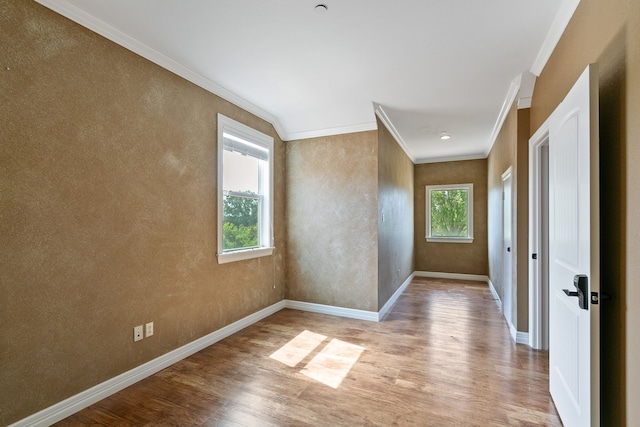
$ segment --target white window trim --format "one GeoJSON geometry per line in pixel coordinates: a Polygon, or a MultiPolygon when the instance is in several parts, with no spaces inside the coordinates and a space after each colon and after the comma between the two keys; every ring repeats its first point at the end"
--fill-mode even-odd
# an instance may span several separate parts
{"type": "Polygon", "coordinates": [[[272,255],[274,248],[273,223],[273,177],[274,169],[273,164],[274,150],[274,138],[218,113],[217,133],[218,141],[218,159],[217,163],[218,169],[217,179],[218,195],[218,217],[217,224],[218,232],[217,253],[218,263],[220,264],[272,255]],[[260,214],[259,239],[260,247],[248,249],[224,252],[223,247],[223,199],[224,195],[223,182],[223,156],[224,146],[223,133],[231,134],[265,148],[269,151],[268,166],[266,174],[268,178],[268,185],[264,182],[260,182],[261,192],[264,192],[263,208],[260,214]]]}
{"type": "Polygon", "coordinates": [[[425,237],[427,242],[458,243],[473,243],[474,239],[473,228],[473,224],[474,220],[473,215],[473,183],[468,183],[466,184],[438,185],[430,185],[426,186],[426,235],[425,237]],[[468,237],[431,237],[431,196],[430,194],[431,190],[442,190],[444,189],[466,189],[468,193],[467,215],[468,221],[468,237]]]}

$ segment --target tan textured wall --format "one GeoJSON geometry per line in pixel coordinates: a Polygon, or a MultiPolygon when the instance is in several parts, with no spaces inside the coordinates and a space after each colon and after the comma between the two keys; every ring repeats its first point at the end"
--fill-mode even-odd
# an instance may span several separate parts
{"type": "Polygon", "coordinates": [[[269,124],[33,2],[18,0],[0,1],[0,274],[0,425],[7,425],[283,299],[284,293],[284,146],[269,124]],[[216,259],[216,112],[230,116],[276,138],[275,208],[276,256],[218,266],[216,259]],[[134,344],[132,327],[154,321],[155,335],[134,344]]]}
{"type": "Polygon", "coordinates": [[[517,189],[515,198],[516,206],[515,216],[516,220],[516,245],[515,249],[516,259],[516,274],[517,286],[515,302],[516,302],[517,323],[515,324],[517,331],[523,332],[528,331],[529,304],[528,295],[528,272],[530,255],[529,250],[529,229],[528,225],[529,207],[528,186],[529,182],[528,147],[530,120],[530,109],[519,109],[517,113],[517,151],[516,155],[517,189]]]}
{"type": "Polygon", "coordinates": [[[484,275],[488,275],[487,245],[487,159],[465,161],[417,164],[414,169],[414,205],[415,253],[415,271],[422,271],[484,275]],[[474,183],[474,242],[470,244],[452,243],[426,242],[426,212],[425,187],[429,185],[450,184],[463,184],[474,183]]]}
{"type": "Polygon", "coordinates": [[[378,301],[377,186],[378,172],[377,131],[350,134],[286,142],[287,182],[287,274],[286,297],[293,300],[373,311],[377,311],[378,301]]]}
{"type": "Polygon", "coordinates": [[[389,299],[403,283],[414,271],[413,257],[414,253],[414,223],[413,219],[414,211],[413,199],[414,189],[414,166],[412,162],[382,123],[378,120],[378,309],[382,308],[389,299]]]}
{"type": "Polygon", "coordinates": [[[513,318],[509,320],[519,332],[528,332],[528,163],[529,109],[518,110],[514,102],[488,157],[488,224],[489,234],[488,249],[490,278],[503,303],[505,281],[503,259],[503,223],[502,174],[512,166],[513,239],[512,250],[514,257],[512,268],[512,304],[511,311],[513,318]]]}
{"type": "MultiPolygon", "coordinates": [[[[517,187],[517,175],[515,162],[517,134],[517,110],[514,104],[505,120],[487,159],[488,171],[488,244],[489,276],[496,291],[504,302],[503,253],[503,223],[502,174],[510,167],[514,167],[512,184],[515,191],[517,187]]],[[[517,295],[513,294],[515,302],[517,295]]],[[[514,203],[516,196],[514,191],[514,203]]]]}
{"type": "MultiPolygon", "coordinates": [[[[517,189],[517,178],[515,168],[516,144],[518,137],[518,117],[516,108],[514,104],[510,110],[487,158],[488,178],[488,202],[489,254],[489,277],[500,298],[504,302],[504,272],[502,246],[503,225],[502,198],[502,174],[510,167],[514,167],[513,180],[513,189],[517,189]]],[[[514,204],[516,195],[514,193],[514,204]]],[[[516,267],[514,263],[514,273],[516,267]]]]}
{"type": "Polygon", "coordinates": [[[603,256],[601,261],[602,287],[614,297],[601,305],[602,391],[602,425],[631,425],[640,418],[640,365],[633,362],[640,358],[640,341],[636,333],[640,328],[640,287],[633,278],[640,276],[640,198],[637,186],[640,181],[640,169],[636,165],[640,163],[640,118],[640,3],[636,0],[582,0],[560,41],[536,83],[531,108],[531,134],[539,127],[564,97],[588,63],[598,63],[600,70],[601,171],[602,175],[601,209],[602,229],[610,234],[600,233],[603,256]]]}

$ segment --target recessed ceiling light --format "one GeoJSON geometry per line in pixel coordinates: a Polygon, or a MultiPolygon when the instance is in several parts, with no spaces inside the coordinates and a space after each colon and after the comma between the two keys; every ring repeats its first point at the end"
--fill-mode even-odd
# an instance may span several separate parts
{"type": "Polygon", "coordinates": [[[315,12],[319,14],[323,14],[327,12],[328,11],[328,7],[324,4],[319,4],[315,6],[315,12]]]}
{"type": "Polygon", "coordinates": [[[451,138],[451,137],[446,131],[442,131],[440,134],[440,139],[445,140],[447,140],[451,138]]]}

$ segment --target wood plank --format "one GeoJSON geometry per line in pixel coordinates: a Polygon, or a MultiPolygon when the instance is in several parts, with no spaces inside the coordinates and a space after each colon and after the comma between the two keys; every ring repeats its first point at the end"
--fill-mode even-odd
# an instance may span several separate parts
{"type": "Polygon", "coordinates": [[[327,425],[418,426],[431,425],[502,426],[561,425],[548,392],[548,353],[515,344],[487,286],[483,283],[436,279],[416,278],[381,322],[377,323],[285,309],[58,423],[61,427],[85,425],[104,426],[170,425],[191,426],[310,426],[327,425]],[[336,372],[353,364],[350,368],[336,385],[336,372]],[[329,384],[322,383],[325,367],[331,374],[329,384]],[[286,364],[276,358],[291,355],[286,364]]]}

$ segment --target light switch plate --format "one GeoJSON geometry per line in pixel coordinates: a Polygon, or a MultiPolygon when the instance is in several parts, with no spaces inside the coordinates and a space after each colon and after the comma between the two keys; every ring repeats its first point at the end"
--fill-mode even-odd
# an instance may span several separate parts
{"type": "Polygon", "coordinates": [[[153,322],[148,322],[150,323],[146,323],[145,328],[145,336],[148,337],[152,336],[154,333],[154,326],[153,322]]]}

